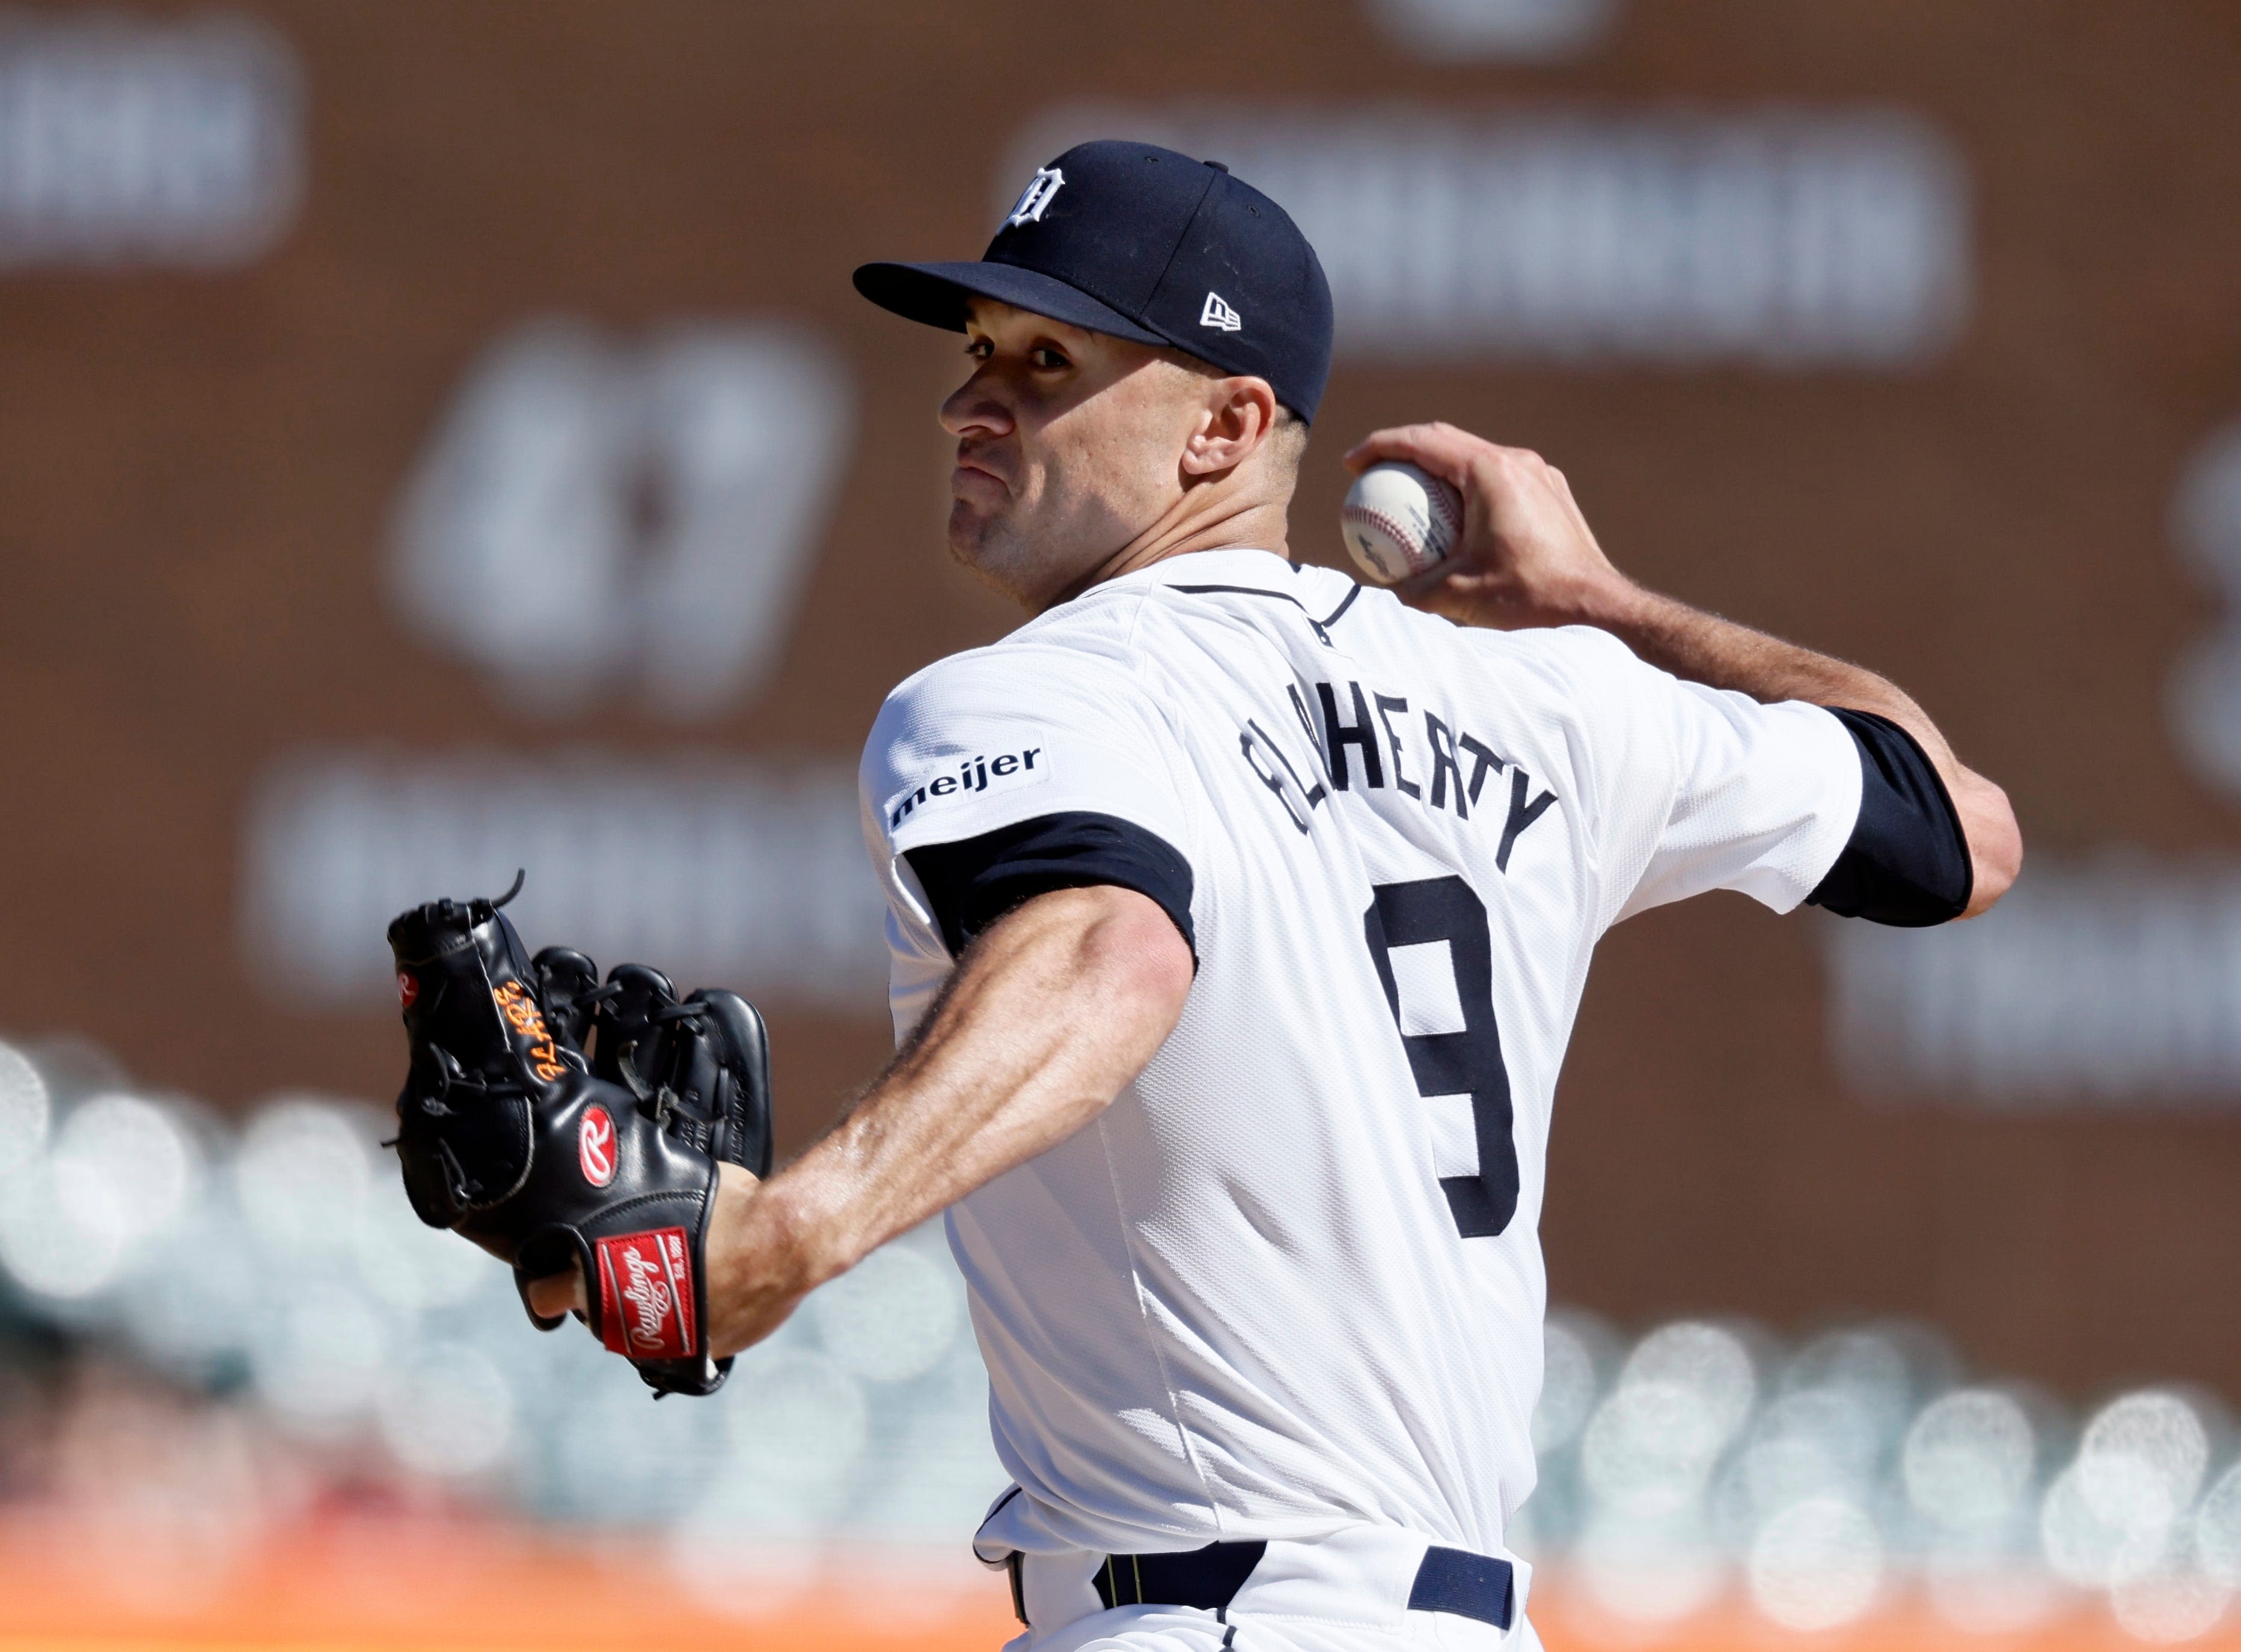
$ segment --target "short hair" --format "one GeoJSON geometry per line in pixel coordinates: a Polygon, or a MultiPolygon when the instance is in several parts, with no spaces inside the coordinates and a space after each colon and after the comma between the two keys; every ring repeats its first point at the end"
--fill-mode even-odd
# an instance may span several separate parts
{"type": "MultiPolygon", "coordinates": [[[[1294,410],[1279,400],[1269,437],[1281,460],[1295,471],[1301,465],[1310,433],[1310,425],[1294,410]]],[[[1178,348],[1166,347],[1156,351],[1161,357],[1197,376],[1226,378],[1245,376],[1205,361],[1178,348]]]]}
{"type": "Polygon", "coordinates": [[[1270,441],[1277,445],[1281,457],[1295,470],[1301,463],[1311,432],[1310,423],[1289,407],[1279,403],[1277,415],[1271,431],[1270,441]]]}

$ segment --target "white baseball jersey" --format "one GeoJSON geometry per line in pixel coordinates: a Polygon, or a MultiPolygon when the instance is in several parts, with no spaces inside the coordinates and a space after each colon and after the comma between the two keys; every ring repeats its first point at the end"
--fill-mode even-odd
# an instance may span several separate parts
{"type": "Polygon", "coordinates": [[[900,686],[874,724],[860,773],[867,840],[887,893],[897,1034],[916,1024],[953,964],[905,852],[1071,810],[1116,817],[1157,836],[1188,861],[1198,972],[1179,1024],[1142,1073],[1094,1122],[961,1201],[947,1220],[988,1368],[997,1450],[1020,1488],[983,1529],[982,1550],[1146,1552],[1380,1524],[1492,1555],[1535,1478],[1528,1424],[1540,1389],[1545,1281],[1537,1238],[1552,1094],[1595,941],[1622,916],[1718,887],[1787,911],[1815,888],[1848,843],[1863,784],[1857,748],[1832,715],[1680,683],[1589,628],[1509,633],[1459,629],[1340,576],[1250,550],[1183,556],[1090,590],[993,645],[940,661],[900,686]]]}

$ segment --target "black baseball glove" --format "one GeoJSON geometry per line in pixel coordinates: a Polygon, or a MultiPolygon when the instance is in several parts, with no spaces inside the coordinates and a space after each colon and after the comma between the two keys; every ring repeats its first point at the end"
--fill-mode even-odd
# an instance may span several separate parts
{"type": "MultiPolygon", "coordinates": [[[[732,1363],[710,1357],[704,1242],[721,1161],[767,1176],[772,1151],[766,1034],[759,1012],[734,993],[699,991],[680,1003],[669,978],[645,965],[618,965],[604,984],[583,953],[550,947],[531,959],[502,908],[515,889],[499,900],[437,901],[401,915],[389,926],[411,1055],[397,1141],[407,1194],[424,1222],[456,1230],[512,1264],[526,1309],[530,1281],[581,1267],[592,1330],[609,1349],[626,1356],[657,1393],[712,1394],[732,1363]]],[[[543,1330],[561,1322],[530,1313],[543,1330]]]]}

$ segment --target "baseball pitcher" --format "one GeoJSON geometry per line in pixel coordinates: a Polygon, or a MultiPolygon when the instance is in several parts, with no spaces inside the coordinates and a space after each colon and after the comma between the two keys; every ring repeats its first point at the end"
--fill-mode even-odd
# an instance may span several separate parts
{"type": "MultiPolygon", "coordinates": [[[[2021,841],[2003,792],[1961,764],[1919,706],[1883,678],[1644,590],[1605,558],[1556,469],[1442,424],[1374,434],[1346,462],[1408,461],[1462,492],[1463,534],[1448,559],[1390,591],[1291,561],[1286,510],[1331,360],[1332,300],[1316,256],[1281,207],[1217,165],[1141,143],[1096,142],[1038,170],[980,262],[865,265],[855,283],[876,304],[962,336],[961,383],[940,412],[954,444],[949,548],[1031,616],[1003,642],[938,662],[895,689],[873,728],[860,769],[864,835],[886,896],[899,1056],[841,1124],[777,1176],[718,1153],[659,1219],[679,1241],[666,1251],[596,1212],[545,1227],[519,1268],[534,1312],[581,1311],[625,1352],[652,1268],[694,1322],[656,1320],[652,1380],[705,1388],[719,1358],[770,1333],[810,1289],[939,1211],[967,1283],[1008,1489],[974,1539],[980,1558],[1008,1571],[1025,1652],[1338,1652],[1338,1649],[1532,1647],[1529,1571],[1505,1536],[1535,1476],[1528,1426],[1540,1388],[1544,1272],[1537,1240],[1552,1095],[1595,942],[1630,914],[1717,888],[1890,924],[1924,925],[1983,912],[2015,876],[2021,841]]],[[[667,1023],[714,1042],[700,1070],[757,1083],[739,1016],[667,1023]]],[[[668,1139],[635,1114],[625,1147],[652,1164],[668,1139]]]]}

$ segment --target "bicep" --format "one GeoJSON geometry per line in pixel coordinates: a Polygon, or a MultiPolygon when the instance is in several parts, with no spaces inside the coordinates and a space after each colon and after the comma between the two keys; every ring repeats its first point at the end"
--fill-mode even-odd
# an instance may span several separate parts
{"type": "Polygon", "coordinates": [[[1097,1111],[1141,1070],[1179,1021],[1193,983],[1196,961],[1169,916],[1154,900],[1134,890],[1107,884],[1052,890],[1034,896],[999,919],[970,944],[900,1066],[932,1064],[978,1074],[975,1089],[1011,1092],[1014,1121],[1047,1146],[1097,1111]]]}
{"type": "Polygon", "coordinates": [[[1055,890],[1034,897],[1011,916],[1025,916],[1030,924],[1047,917],[1068,936],[1063,973],[1081,1003],[1120,1024],[1124,1046],[1140,1052],[1120,1082],[1132,1079],[1178,1023],[1195,977],[1197,959],[1167,907],[1135,889],[1107,883],[1055,890]]]}

